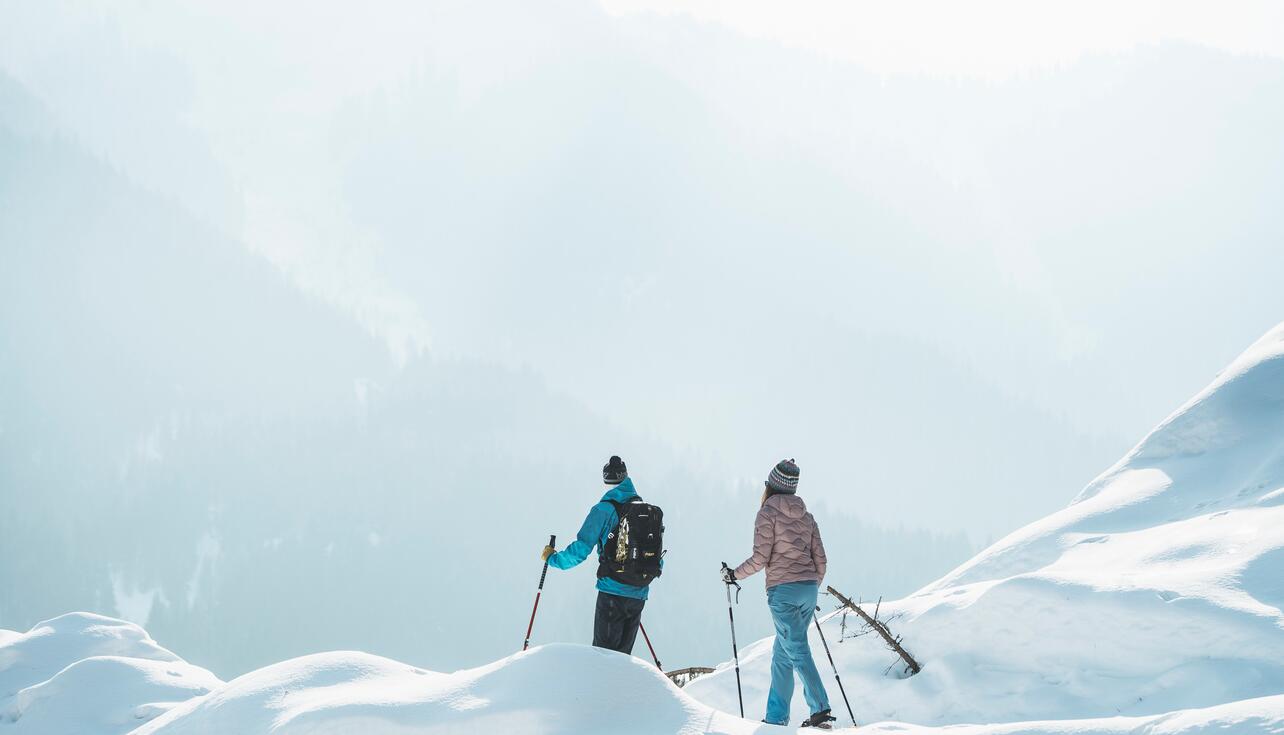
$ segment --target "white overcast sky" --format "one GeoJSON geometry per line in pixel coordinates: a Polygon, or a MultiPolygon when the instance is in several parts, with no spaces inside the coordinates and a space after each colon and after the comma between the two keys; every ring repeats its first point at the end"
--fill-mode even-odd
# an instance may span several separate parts
{"type": "Polygon", "coordinates": [[[726,25],[752,37],[773,40],[792,47],[808,49],[890,74],[903,73],[1005,77],[1028,69],[1068,63],[1087,53],[1121,51],[1138,45],[1170,41],[1188,41],[1236,53],[1284,56],[1284,2],[1163,2],[1156,0],[1121,2],[1035,2],[1000,0],[973,2],[927,2],[920,0],[889,2],[830,2],[811,0],[785,3],[756,0],[602,0],[603,7],[616,14],[640,13],[681,14],[726,25]]]}

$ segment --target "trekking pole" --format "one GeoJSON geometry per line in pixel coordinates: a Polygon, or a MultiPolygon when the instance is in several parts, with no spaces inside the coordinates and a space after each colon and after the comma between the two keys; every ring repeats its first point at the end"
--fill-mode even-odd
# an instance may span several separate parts
{"type": "MultiPolygon", "coordinates": [[[[818,618],[814,610],[813,617],[813,618],[824,647],[826,653],[832,668],[842,696],[852,721],[853,727],[857,727],[857,725],[848,700],[837,669],[833,659],[818,618]]],[[[815,610],[819,611],[821,607],[817,606],[815,610]]]]}
{"type": "MultiPolygon", "coordinates": [[[[740,717],[744,717],[743,697],[742,693],[740,673],[740,669],[738,661],[738,650],[735,633],[731,594],[731,586],[734,585],[737,591],[736,596],[738,603],[738,595],[741,588],[738,582],[731,582],[726,584],[727,599],[733,649],[733,656],[735,663],[737,690],[740,712],[740,717]]],[[[728,569],[727,563],[723,562],[721,567],[725,570],[728,569]]]]}
{"type": "Polygon", "coordinates": [[[650,652],[658,669],[663,670],[662,666],[656,654],[647,634],[644,625],[643,627],[639,621],[639,627],[650,652]]]}
{"type": "MultiPolygon", "coordinates": [[[[522,651],[528,650],[534,620],[542,592],[548,567],[548,561],[545,559],[542,572],[540,578],[527,632],[522,651]]],[[[555,547],[555,535],[550,535],[548,547],[555,547]]]]}

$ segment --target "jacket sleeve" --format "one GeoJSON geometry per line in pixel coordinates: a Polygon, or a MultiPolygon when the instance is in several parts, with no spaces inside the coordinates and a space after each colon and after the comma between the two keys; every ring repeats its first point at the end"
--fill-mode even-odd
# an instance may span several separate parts
{"type": "Polygon", "coordinates": [[[813,516],[812,523],[811,554],[816,569],[819,575],[821,581],[823,581],[827,568],[827,558],[819,530],[818,525],[813,516]]]}
{"type": "Polygon", "coordinates": [[[769,561],[774,542],[774,522],[767,509],[763,508],[758,513],[756,519],[752,555],[734,570],[736,579],[742,579],[752,575],[763,569],[769,561]]]}
{"type": "Polygon", "coordinates": [[[614,508],[603,502],[595,505],[591,508],[574,541],[562,550],[550,556],[548,560],[549,565],[558,569],[570,569],[583,562],[593,550],[605,533],[614,508]]]}

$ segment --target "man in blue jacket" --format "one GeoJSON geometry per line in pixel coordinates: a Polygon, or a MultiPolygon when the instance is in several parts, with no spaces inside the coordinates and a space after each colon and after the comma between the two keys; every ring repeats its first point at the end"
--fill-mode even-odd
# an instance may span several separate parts
{"type": "MultiPolygon", "coordinates": [[[[547,545],[542,552],[551,567],[564,570],[572,568],[583,562],[596,547],[599,555],[604,553],[609,535],[619,523],[619,516],[611,501],[623,504],[639,498],[628,475],[625,463],[617,456],[612,456],[603,468],[603,480],[609,488],[600,501],[591,508],[574,541],[559,553],[547,545]]],[[[601,575],[595,587],[599,590],[596,605],[593,645],[630,654],[639,628],[642,611],[648,596],[648,588],[632,586],[601,575]]]]}

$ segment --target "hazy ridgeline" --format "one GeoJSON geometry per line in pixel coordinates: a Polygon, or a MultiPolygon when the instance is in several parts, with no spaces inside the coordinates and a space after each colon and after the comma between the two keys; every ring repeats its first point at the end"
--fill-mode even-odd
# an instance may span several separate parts
{"type": "MultiPolygon", "coordinates": [[[[660,653],[676,666],[722,659],[719,560],[747,554],[758,491],[688,466],[664,446],[620,429],[567,398],[551,393],[536,376],[472,361],[417,358],[397,369],[385,347],[336,310],[302,295],[271,267],[58,136],[25,136],[6,125],[0,133],[4,242],[30,245],[8,249],[3,278],[0,476],[10,511],[0,515],[0,576],[13,592],[0,597],[0,621],[20,629],[64,609],[93,609],[143,620],[161,641],[224,676],[318,649],[355,648],[404,657],[441,670],[482,663],[518,648],[547,532],[565,544],[601,491],[599,465],[612,450],[627,454],[641,492],[667,508],[671,557],[646,618],[660,653]]],[[[833,580],[868,595],[904,593],[971,553],[963,535],[882,529],[820,508],[834,560],[833,580]]],[[[548,584],[536,640],[587,640],[591,632],[592,564],[567,575],[554,573],[548,584]]],[[[745,631],[768,632],[764,606],[744,610],[745,631]]],[[[25,100],[9,84],[5,109],[19,109],[25,100]]]]}
{"type": "MultiPolygon", "coordinates": [[[[833,584],[856,596],[901,595],[941,575],[983,541],[1058,507],[1281,314],[1284,64],[1179,45],[1140,49],[998,83],[880,76],[680,19],[610,19],[584,3],[556,4],[535,16],[514,3],[505,24],[464,3],[386,39],[362,24],[397,25],[395,13],[373,13],[332,39],[371,55],[327,54],[298,39],[325,36],[309,14],[282,20],[277,45],[240,26],[166,12],[85,14],[66,4],[17,7],[0,35],[0,494],[0,627],[19,629],[65,610],[87,608],[142,619],[164,644],[225,676],[297,653],[355,647],[441,669],[485,662],[518,646],[548,532],[565,544],[601,488],[597,469],[611,452],[626,456],[643,496],[666,507],[671,560],[644,619],[667,665],[706,664],[726,657],[717,564],[747,555],[760,478],[781,453],[798,457],[830,550],[833,584]]],[[[551,577],[535,639],[588,640],[591,621],[591,564],[551,577]]],[[[757,582],[743,596],[744,640],[769,633],[757,582]]]]}

